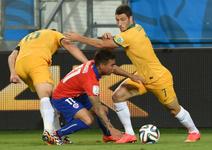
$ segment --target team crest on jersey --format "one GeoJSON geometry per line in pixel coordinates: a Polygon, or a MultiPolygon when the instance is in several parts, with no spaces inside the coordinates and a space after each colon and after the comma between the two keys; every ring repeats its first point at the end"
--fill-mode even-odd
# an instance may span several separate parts
{"type": "Polygon", "coordinates": [[[75,109],[79,108],[79,104],[75,103],[74,102],[73,106],[75,109]]]}
{"type": "Polygon", "coordinates": [[[117,43],[123,43],[124,41],[124,39],[123,38],[119,36],[120,37],[116,37],[115,40],[117,43]]]}
{"type": "Polygon", "coordinates": [[[93,94],[95,95],[99,95],[100,90],[99,86],[95,85],[93,87],[93,94]]]}

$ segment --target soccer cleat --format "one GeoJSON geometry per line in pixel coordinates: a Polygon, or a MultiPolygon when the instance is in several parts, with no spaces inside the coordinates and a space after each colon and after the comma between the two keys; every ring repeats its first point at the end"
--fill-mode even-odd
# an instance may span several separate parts
{"type": "Polygon", "coordinates": [[[109,136],[103,135],[102,139],[104,143],[110,142],[114,142],[118,140],[119,140],[119,139],[112,137],[114,136],[109,136]]]}
{"type": "Polygon", "coordinates": [[[135,135],[131,135],[126,133],[121,137],[122,138],[118,140],[114,143],[120,143],[118,144],[125,143],[134,143],[138,140],[137,139],[135,135]]]}
{"type": "Polygon", "coordinates": [[[61,145],[63,144],[63,142],[59,136],[58,136],[56,132],[55,132],[52,134],[50,134],[47,132],[48,133],[43,140],[47,142],[48,143],[50,144],[48,145],[54,145],[52,144],[61,145]]]}
{"type": "Polygon", "coordinates": [[[195,142],[199,140],[200,140],[201,135],[199,134],[201,133],[197,133],[193,132],[194,133],[189,133],[186,140],[185,141],[186,143],[195,142]]]}
{"type": "Polygon", "coordinates": [[[54,132],[51,136],[50,140],[48,140],[52,142],[50,143],[53,143],[57,145],[62,145],[63,143],[63,142],[59,136],[58,136],[56,132],[54,132]]]}
{"type": "Polygon", "coordinates": [[[62,140],[64,144],[73,144],[73,143],[68,136],[64,136],[62,139],[64,140],[62,140]]]}
{"type": "Polygon", "coordinates": [[[52,145],[53,143],[52,144],[50,140],[49,142],[49,140],[51,136],[48,131],[44,130],[43,134],[42,135],[42,140],[48,145],[52,145]]]}

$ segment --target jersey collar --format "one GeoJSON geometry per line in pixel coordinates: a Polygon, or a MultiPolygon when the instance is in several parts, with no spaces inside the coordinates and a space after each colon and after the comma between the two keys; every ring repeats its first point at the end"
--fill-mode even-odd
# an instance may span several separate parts
{"type": "Polygon", "coordinates": [[[99,80],[101,77],[95,64],[93,64],[93,69],[97,79],[99,80]]]}
{"type": "Polygon", "coordinates": [[[127,30],[131,28],[135,27],[136,24],[134,23],[130,25],[129,26],[127,29],[127,30]]]}

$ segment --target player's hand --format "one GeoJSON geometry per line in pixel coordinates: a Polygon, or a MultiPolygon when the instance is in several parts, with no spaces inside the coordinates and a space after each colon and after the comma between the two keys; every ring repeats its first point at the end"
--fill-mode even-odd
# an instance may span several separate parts
{"type": "Polygon", "coordinates": [[[102,35],[102,39],[104,40],[108,39],[106,40],[110,39],[113,39],[113,37],[111,33],[105,33],[102,35]]]}
{"type": "Polygon", "coordinates": [[[73,42],[77,41],[80,37],[80,34],[73,32],[67,32],[69,33],[64,33],[65,37],[65,39],[67,39],[73,42]]]}
{"type": "Polygon", "coordinates": [[[137,75],[132,75],[130,78],[131,80],[140,84],[145,83],[145,80],[141,77],[137,75]]]}
{"type": "Polygon", "coordinates": [[[123,133],[119,130],[115,128],[111,128],[109,129],[111,136],[115,139],[120,139],[123,135],[123,133]]]}
{"type": "Polygon", "coordinates": [[[11,74],[10,77],[10,82],[13,83],[18,84],[16,83],[21,83],[21,80],[17,74],[11,74]]]}

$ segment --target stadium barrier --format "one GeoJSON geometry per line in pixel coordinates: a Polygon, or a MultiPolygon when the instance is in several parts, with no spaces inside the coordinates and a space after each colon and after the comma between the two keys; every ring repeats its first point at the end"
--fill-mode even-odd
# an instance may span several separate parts
{"type": "MultiPolygon", "coordinates": [[[[179,100],[182,106],[184,106],[190,113],[194,121],[198,127],[212,127],[212,81],[212,48],[199,49],[157,49],[156,52],[162,64],[164,64],[173,74],[175,89],[179,100]]],[[[1,70],[0,91],[0,119],[1,117],[0,129],[42,129],[42,122],[39,111],[39,101],[36,94],[30,92],[30,91],[25,84],[9,84],[9,69],[7,63],[7,58],[10,53],[9,51],[1,51],[0,56],[1,63],[0,66],[1,70]]],[[[137,96],[131,99],[129,103],[130,109],[132,113],[132,119],[134,127],[139,127],[144,124],[151,123],[159,127],[182,127],[162,106],[150,92],[142,96],[137,96]],[[141,117],[146,113],[150,115],[147,117],[141,117]]],[[[102,102],[110,108],[109,115],[113,124],[117,127],[121,127],[121,125],[116,114],[113,110],[113,106],[111,98],[112,92],[124,78],[119,76],[111,75],[102,78],[100,83],[101,89],[101,96],[102,102]]],[[[53,58],[53,64],[51,68],[55,83],[58,83],[60,79],[75,66],[80,63],[64,51],[59,51],[53,58]]],[[[136,69],[131,64],[129,60],[123,52],[124,51],[116,51],[115,53],[117,57],[117,64],[127,71],[132,72],[136,69]]],[[[92,58],[94,54],[94,51],[84,51],[88,58],[92,58]]],[[[95,123],[94,127],[97,127],[95,123]]]]}

